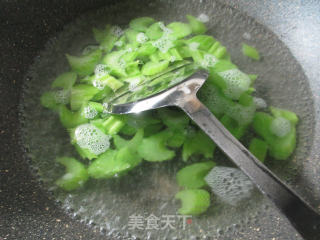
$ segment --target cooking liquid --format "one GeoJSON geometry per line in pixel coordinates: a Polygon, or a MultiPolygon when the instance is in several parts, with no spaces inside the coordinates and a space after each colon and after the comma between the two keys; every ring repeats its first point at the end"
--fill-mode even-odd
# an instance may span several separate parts
{"type": "MultiPolygon", "coordinates": [[[[268,160],[270,166],[279,176],[292,183],[299,172],[299,162],[308,151],[307,147],[312,135],[312,100],[306,97],[310,92],[304,75],[287,48],[270,32],[252,20],[242,15],[237,11],[211,1],[193,1],[187,2],[180,0],[177,1],[146,1],[141,9],[141,1],[122,2],[85,15],[65,27],[63,31],[50,40],[30,68],[25,85],[21,109],[24,120],[22,120],[24,145],[28,150],[32,168],[45,188],[53,195],[57,202],[71,216],[99,230],[114,239],[128,237],[137,237],[141,239],[195,239],[199,237],[206,239],[233,239],[237,236],[247,240],[251,233],[257,234],[254,229],[263,226],[267,229],[273,227],[276,218],[278,225],[283,224],[276,211],[260,193],[254,190],[249,199],[233,206],[223,202],[212,194],[212,205],[206,213],[200,217],[193,217],[192,221],[181,218],[177,213],[180,203],[173,198],[179,190],[175,178],[176,172],[184,166],[179,153],[177,158],[171,161],[160,163],[151,163],[145,162],[124,177],[98,181],[90,180],[82,189],[69,193],[57,188],[55,182],[64,172],[63,168],[54,161],[57,156],[74,156],[79,158],[72,146],[68,135],[60,123],[57,114],[42,107],[39,98],[43,92],[50,89],[51,82],[60,74],[69,70],[64,54],[69,53],[73,55],[80,54],[87,45],[95,44],[91,29],[93,27],[102,27],[107,23],[115,24],[124,27],[132,17],[150,16],[160,20],[172,21],[183,20],[183,15],[188,14],[209,18],[208,31],[227,47],[234,61],[243,72],[258,74],[259,78],[256,82],[257,96],[261,97],[269,104],[290,109],[298,113],[302,121],[298,127],[299,145],[291,161],[278,164],[268,160]],[[264,57],[262,62],[253,62],[241,55],[240,47],[243,40],[256,46],[264,57]],[[148,229],[147,218],[154,214],[160,221],[165,221],[166,215],[171,216],[173,228],[169,227],[161,229],[148,229]],[[143,230],[130,229],[130,220],[139,214],[144,220],[143,230]]],[[[225,166],[232,166],[229,160],[220,153],[215,152],[214,161],[225,166]]],[[[188,164],[198,161],[200,157],[196,156],[188,164]]],[[[287,239],[298,239],[293,233],[287,239]]]]}

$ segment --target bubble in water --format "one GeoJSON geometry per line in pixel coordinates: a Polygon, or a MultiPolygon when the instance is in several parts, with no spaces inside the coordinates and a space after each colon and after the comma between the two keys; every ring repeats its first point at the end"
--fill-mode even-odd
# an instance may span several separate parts
{"type": "Polygon", "coordinates": [[[85,124],[78,126],[75,130],[75,138],[77,142],[78,145],[82,148],[88,149],[91,152],[97,155],[98,155],[104,152],[109,148],[110,144],[110,136],[106,135],[99,129],[91,124],[85,124]]]}
{"type": "Polygon", "coordinates": [[[272,122],[270,126],[270,131],[274,134],[279,137],[283,137],[287,135],[291,130],[291,126],[292,128],[290,121],[282,117],[276,117],[272,122]]]}
{"type": "Polygon", "coordinates": [[[90,106],[86,106],[83,111],[83,116],[87,119],[91,119],[95,118],[98,114],[98,111],[94,108],[89,105],[90,106]]]}
{"type": "Polygon", "coordinates": [[[99,90],[103,90],[105,88],[106,84],[106,82],[102,81],[99,79],[94,79],[92,83],[94,87],[98,88],[99,90]]]}
{"type": "Polygon", "coordinates": [[[198,17],[197,19],[202,22],[205,23],[209,22],[209,18],[208,15],[207,15],[203,13],[201,13],[198,17]]]}
{"type": "Polygon", "coordinates": [[[136,41],[142,44],[148,41],[148,38],[146,34],[141,32],[142,33],[137,34],[136,40],[138,40],[136,41]]]}
{"type": "Polygon", "coordinates": [[[238,99],[242,93],[248,90],[250,86],[251,82],[249,76],[242,72],[238,69],[232,69],[230,70],[229,70],[218,73],[225,81],[227,85],[227,87],[224,91],[225,95],[233,99],[238,99]]]}
{"type": "Polygon", "coordinates": [[[94,72],[96,77],[99,78],[104,76],[108,74],[109,74],[110,71],[107,69],[107,65],[103,64],[100,64],[96,65],[94,72]]]}
{"type": "Polygon", "coordinates": [[[54,96],[55,100],[57,103],[66,104],[68,103],[70,95],[70,91],[69,90],[61,89],[63,90],[59,90],[55,91],[54,96]]]}
{"type": "Polygon", "coordinates": [[[235,168],[223,167],[214,167],[205,178],[206,182],[211,188],[211,189],[222,201],[234,206],[246,198],[250,197],[251,193],[254,188],[253,184],[246,175],[239,170],[235,168]]]}
{"type": "Polygon", "coordinates": [[[113,26],[111,30],[112,34],[113,34],[118,37],[122,36],[124,33],[124,31],[118,26],[113,26]]]}
{"type": "Polygon", "coordinates": [[[264,99],[256,97],[253,98],[254,104],[255,104],[257,109],[262,109],[267,108],[267,104],[264,99]]]}
{"type": "Polygon", "coordinates": [[[213,67],[217,62],[218,61],[216,57],[211,54],[206,54],[205,53],[204,58],[201,64],[204,68],[213,67]]]}
{"type": "Polygon", "coordinates": [[[153,42],[152,45],[160,50],[161,52],[166,53],[169,49],[173,47],[174,45],[167,35],[163,35],[161,38],[153,42]]]}

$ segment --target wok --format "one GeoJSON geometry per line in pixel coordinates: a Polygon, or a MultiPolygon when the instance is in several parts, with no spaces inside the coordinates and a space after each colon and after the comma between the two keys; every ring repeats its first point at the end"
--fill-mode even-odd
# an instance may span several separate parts
{"type": "MultiPolygon", "coordinates": [[[[313,206],[319,209],[320,201],[320,162],[318,145],[320,128],[319,123],[319,92],[320,88],[319,73],[320,36],[317,30],[320,26],[320,4],[315,1],[225,1],[223,4],[217,1],[58,1],[43,2],[31,0],[22,2],[14,1],[1,1],[1,70],[0,83],[1,109],[0,134],[1,138],[0,239],[122,239],[132,237],[125,227],[129,218],[118,219],[124,216],[128,217],[129,213],[142,212],[161,214],[155,203],[170,199],[170,194],[174,187],[169,180],[174,167],[169,164],[165,166],[169,171],[160,166],[151,172],[148,179],[153,179],[147,187],[138,183],[133,189],[121,182],[116,182],[105,192],[100,190],[105,188],[104,183],[93,184],[91,192],[80,193],[75,196],[57,192],[50,190],[49,168],[54,154],[61,151],[58,141],[55,147],[46,148],[44,143],[60,139],[60,131],[49,136],[47,131],[60,128],[55,120],[49,121],[50,127],[43,125],[44,118],[49,116],[33,109],[41,93],[40,78],[54,73],[56,69],[63,68],[64,61],[54,61],[63,57],[54,51],[59,39],[66,37],[65,33],[75,24],[84,31],[73,31],[74,41],[88,43],[85,36],[94,20],[93,16],[99,16],[115,24],[125,24],[130,18],[143,15],[156,16],[160,19],[171,20],[182,20],[186,13],[197,14],[204,12],[210,16],[210,31],[230,49],[233,60],[245,71],[252,71],[261,75],[257,85],[258,94],[274,105],[288,108],[297,112],[301,119],[298,131],[298,148],[288,163],[270,167],[278,176],[286,181],[313,206]],[[244,33],[250,33],[251,37],[250,41],[260,49],[265,60],[263,64],[245,62],[238,50],[244,33]],[[89,217],[101,208],[108,208],[110,214],[94,218],[89,217]],[[94,208],[85,214],[80,211],[81,206],[94,208]],[[107,195],[112,191],[119,198],[114,202],[114,196],[107,195]],[[128,191],[127,195],[119,197],[123,191],[128,191]],[[85,24],[82,19],[92,19],[85,24]],[[83,202],[89,195],[93,198],[83,202]],[[111,222],[110,227],[102,225],[111,222]]],[[[188,231],[173,231],[172,235],[167,235],[169,240],[174,236],[186,239],[208,238],[212,239],[302,239],[268,201],[256,193],[251,200],[240,208],[221,208],[219,213],[213,211],[214,218],[193,219],[192,225],[188,231]]],[[[143,239],[155,239],[167,233],[150,233],[143,231],[135,234],[143,239]]],[[[76,47],[66,44],[61,46],[61,52],[76,51],[76,47]]],[[[42,85],[49,85],[49,80],[42,79],[42,85]]],[[[166,210],[172,214],[172,208],[166,210]]]]}

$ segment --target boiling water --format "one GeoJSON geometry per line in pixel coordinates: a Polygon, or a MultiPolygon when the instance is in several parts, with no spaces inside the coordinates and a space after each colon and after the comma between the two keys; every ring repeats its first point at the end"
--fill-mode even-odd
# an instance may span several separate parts
{"type": "MultiPolygon", "coordinates": [[[[183,20],[185,14],[193,14],[208,22],[209,32],[227,46],[235,63],[246,73],[260,74],[256,84],[258,96],[264,99],[269,104],[294,110],[302,120],[298,127],[299,143],[296,152],[289,162],[274,164],[268,159],[269,164],[278,175],[293,184],[295,178],[299,173],[300,164],[307,153],[312,140],[313,110],[307,81],[300,67],[285,46],[269,31],[252,20],[229,8],[211,1],[190,1],[177,0],[173,1],[125,1],[85,15],[65,27],[63,31],[49,41],[30,69],[25,86],[22,104],[23,122],[23,137],[33,169],[47,190],[51,193],[60,205],[64,209],[73,217],[100,230],[102,234],[121,239],[125,238],[158,239],[210,239],[250,239],[261,239],[255,229],[261,228],[280,229],[278,225],[285,224],[274,209],[257,191],[253,192],[249,199],[234,206],[225,203],[212,195],[212,206],[207,213],[200,217],[194,217],[186,222],[176,212],[180,204],[173,198],[178,189],[175,179],[175,174],[183,165],[182,161],[178,158],[166,163],[144,163],[124,177],[101,181],[90,180],[83,189],[70,193],[57,189],[54,183],[64,172],[63,168],[54,162],[57,156],[77,156],[64,129],[61,125],[56,114],[41,107],[39,101],[41,94],[50,88],[51,81],[58,75],[69,69],[64,53],[78,54],[87,46],[94,43],[91,30],[92,26],[101,27],[108,23],[124,26],[132,18],[139,16],[150,16],[167,21],[183,20]],[[263,57],[262,62],[253,62],[242,56],[240,49],[242,40],[258,47],[263,57]],[[172,226],[157,230],[148,228],[146,219],[153,215],[165,223],[170,217],[172,226]],[[130,230],[135,216],[139,216],[144,222],[141,230],[130,230]]],[[[225,165],[231,165],[219,152],[214,160],[225,165]]],[[[294,233],[287,232],[288,239],[299,239],[294,233]]],[[[265,101],[257,99],[261,107],[265,107],[265,101]]],[[[192,161],[199,160],[195,157],[192,161]]],[[[109,146],[99,146],[104,148],[109,146]]]]}

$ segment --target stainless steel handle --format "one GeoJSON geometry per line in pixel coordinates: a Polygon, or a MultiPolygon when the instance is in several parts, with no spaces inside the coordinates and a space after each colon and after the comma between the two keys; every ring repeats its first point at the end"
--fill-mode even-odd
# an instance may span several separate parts
{"type": "Polygon", "coordinates": [[[192,91],[193,94],[186,97],[184,101],[177,101],[176,105],[185,111],[190,117],[216,144],[256,185],[260,191],[270,198],[279,209],[287,218],[304,239],[309,240],[320,240],[320,215],[283,182],[277,177],[264,165],[258,160],[235,138],[232,135],[198,99],[192,91]]]}

